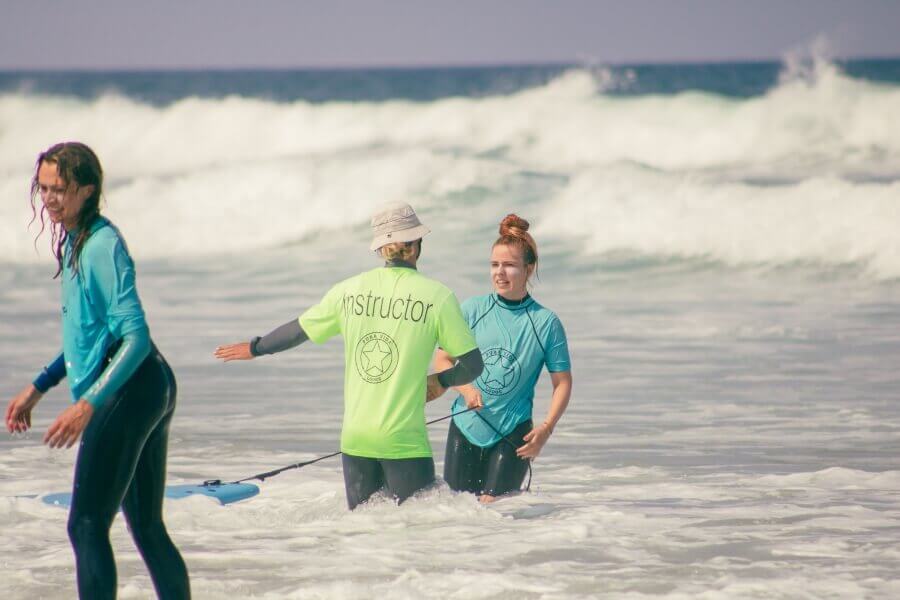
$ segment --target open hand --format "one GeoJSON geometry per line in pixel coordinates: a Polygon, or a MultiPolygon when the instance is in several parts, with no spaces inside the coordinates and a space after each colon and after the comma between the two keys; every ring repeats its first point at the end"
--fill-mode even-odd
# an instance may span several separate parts
{"type": "Polygon", "coordinates": [[[537,457],[550,436],[550,427],[545,423],[534,428],[522,438],[526,443],[518,448],[516,452],[519,457],[525,459],[527,458],[532,459],[537,457]]]}
{"type": "Polygon", "coordinates": [[[9,401],[6,413],[6,425],[9,432],[13,433],[26,432],[31,426],[31,411],[41,398],[43,394],[36,389],[33,384],[30,384],[9,401]]]}
{"type": "Polygon", "coordinates": [[[251,360],[256,357],[250,352],[250,342],[244,342],[220,346],[215,349],[214,356],[226,362],[234,360],[251,360]]]}
{"type": "Polygon", "coordinates": [[[86,400],[82,399],[64,410],[56,419],[46,432],[43,442],[53,448],[70,447],[77,441],[93,415],[94,409],[86,400]]]}

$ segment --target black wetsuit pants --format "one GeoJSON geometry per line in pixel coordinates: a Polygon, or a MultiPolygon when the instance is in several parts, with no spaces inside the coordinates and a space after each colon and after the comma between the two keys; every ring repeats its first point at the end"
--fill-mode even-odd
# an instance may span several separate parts
{"type": "Polygon", "coordinates": [[[433,457],[401,459],[382,459],[362,457],[342,454],[342,464],[348,505],[351,511],[358,505],[368,500],[370,496],[384,488],[389,495],[401,503],[418,491],[431,485],[436,478],[433,457]]]}
{"type": "Polygon", "coordinates": [[[515,445],[504,439],[492,446],[483,448],[471,443],[460,431],[452,420],[449,428],[445,455],[444,478],[452,490],[469,492],[481,495],[499,496],[520,489],[528,468],[528,461],[517,457],[516,448],[524,444],[523,437],[532,430],[533,424],[530,419],[518,425],[507,437],[515,445]]]}
{"type": "Polygon", "coordinates": [[[83,434],[75,470],[73,496],[67,529],[76,555],[79,598],[96,600],[116,598],[117,576],[109,535],[110,526],[121,505],[133,538],[148,568],[159,599],[181,599],[190,598],[188,574],[183,559],[169,537],[163,522],[162,507],[165,484],[167,445],[169,426],[175,405],[176,389],[174,374],[155,347],[117,394],[96,411],[83,434]]]}

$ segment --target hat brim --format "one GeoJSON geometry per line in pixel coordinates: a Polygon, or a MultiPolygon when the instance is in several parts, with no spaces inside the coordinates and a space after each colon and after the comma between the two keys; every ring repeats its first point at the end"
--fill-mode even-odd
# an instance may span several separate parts
{"type": "Polygon", "coordinates": [[[375,251],[388,244],[397,242],[401,243],[414,241],[423,237],[430,232],[430,229],[421,224],[410,228],[376,236],[371,243],[370,250],[375,251]]]}

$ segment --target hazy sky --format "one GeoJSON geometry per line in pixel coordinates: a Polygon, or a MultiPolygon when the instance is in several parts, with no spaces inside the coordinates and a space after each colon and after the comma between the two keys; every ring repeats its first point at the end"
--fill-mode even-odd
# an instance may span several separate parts
{"type": "Polygon", "coordinates": [[[450,65],[550,62],[594,62],[605,63],[776,58],[823,35],[833,57],[900,56],[900,0],[594,0],[392,0],[72,0],[0,0],[0,69],[54,68],[315,67],[450,65]]]}

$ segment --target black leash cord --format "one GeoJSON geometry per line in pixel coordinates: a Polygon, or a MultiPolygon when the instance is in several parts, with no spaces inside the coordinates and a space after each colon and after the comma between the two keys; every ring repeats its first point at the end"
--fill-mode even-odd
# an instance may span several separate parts
{"type": "MultiPolygon", "coordinates": [[[[301,462],[289,465],[270,471],[261,473],[231,482],[235,484],[253,480],[265,481],[266,478],[272,477],[288,470],[297,469],[341,454],[342,452],[338,451],[333,453],[319,457],[309,461],[301,462]]],[[[475,409],[470,408],[430,421],[426,422],[426,426],[466,413],[475,409]]],[[[222,484],[221,480],[206,480],[203,485],[213,486],[222,484]]],[[[531,478],[530,473],[530,461],[529,464],[529,487],[531,478]]],[[[488,423],[489,426],[493,427],[488,423]]]]}
{"type": "MultiPolygon", "coordinates": [[[[511,445],[514,449],[518,449],[520,447],[507,437],[498,431],[480,412],[475,412],[482,420],[486,424],[499,436],[505,441],[511,445]]],[[[528,468],[528,480],[523,491],[530,491],[530,487],[532,479],[532,468],[531,464],[532,460],[531,458],[522,460],[526,460],[528,468]]]]}

